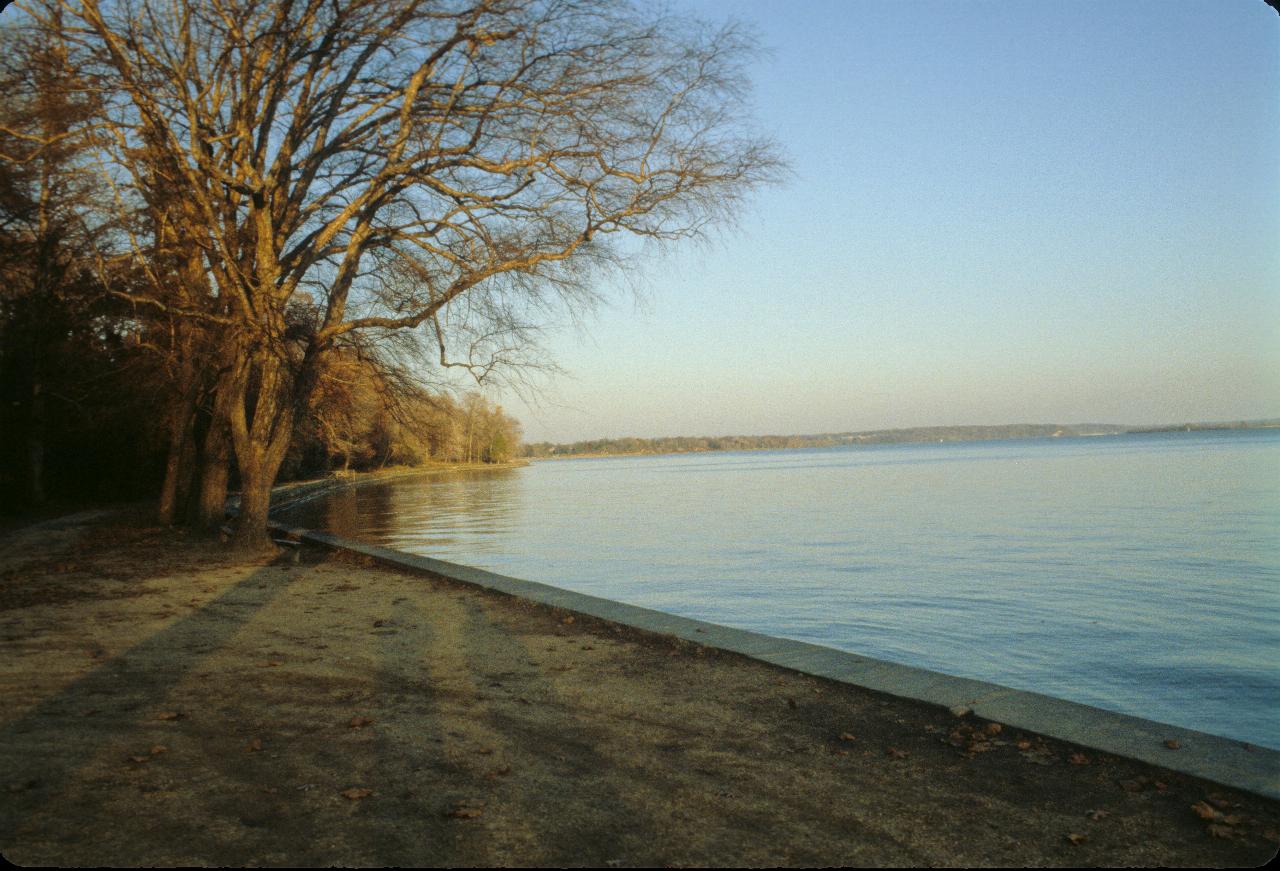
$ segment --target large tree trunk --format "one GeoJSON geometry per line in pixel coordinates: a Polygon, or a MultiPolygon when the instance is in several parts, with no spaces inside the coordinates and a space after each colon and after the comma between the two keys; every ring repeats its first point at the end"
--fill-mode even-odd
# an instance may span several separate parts
{"type": "Polygon", "coordinates": [[[239,511],[235,535],[236,546],[245,549],[258,549],[264,547],[268,540],[267,524],[269,517],[271,491],[278,466],[274,469],[268,469],[269,465],[265,450],[261,455],[250,458],[248,463],[242,461],[238,462],[241,478],[241,489],[239,511]]]}
{"type": "Polygon", "coordinates": [[[203,532],[212,533],[221,528],[226,519],[226,506],[230,468],[233,452],[233,440],[231,430],[231,413],[236,401],[243,402],[247,365],[239,356],[239,348],[234,342],[225,341],[220,371],[215,384],[209,426],[204,438],[201,460],[200,488],[194,508],[194,526],[203,532]]]}
{"type": "Polygon", "coordinates": [[[238,445],[236,453],[241,482],[240,505],[235,534],[236,546],[247,549],[258,549],[265,546],[269,540],[268,525],[271,493],[292,433],[292,412],[286,412],[278,422],[270,444],[251,439],[247,449],[238,445]]]}
{"type": "Polygon", "coordinates": [[[193,453],[191,443],[194,437],[194,424],[196,401],[196,386],[188,380],[182,387],[183,395],[179,398],[171,420],[165,476],[162,485],[157,511],[158,520],[161,525],[172,525],[178,513],[181,493],[185,488],[184,481],[190,482],[193,453]]]}
{"type": "Polygon", "coordinates": [[[241,503],[235,538],[237,546],[248,549],[259,549],[268,543],[267,525],[271,491],[291,440],[295,421],[308,405],[315,387],[319,358],[319,349],[310,348],[296,374],[287,371],[285,363],[269,351],[259,351],[255,356],[258,377],[256,394],[252,401],[252,420],[249,415],[248,378],[241,379],[231,407],[231,431],[241,483],[241,503]]]}
{"type": "Polygon", "coordinates": [[[194,509],[194,527],[205,532],[213,532],[220,528],[226,519],[226,506],[231,455],[231,440],[225,419],[219,420],[216,414],[205,437],[203,454],[201,460],[200,486],[194,509]]]}

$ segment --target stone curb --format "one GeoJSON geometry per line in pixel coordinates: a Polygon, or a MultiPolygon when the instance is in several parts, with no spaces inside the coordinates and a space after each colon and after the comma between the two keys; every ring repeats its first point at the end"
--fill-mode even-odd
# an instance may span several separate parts
{"type": "Polygon", "coordinates": [[[1030,692],[863,656],[808,643],[789,640],[661,612],[449,562],[349,540],[335,535],[271,522],[271,530],[314,544],[366,556],[386,565],[432,575],[659,634],[734,653],[791,670],[950,709],[966,708],[978,717],[1106,753],[1144,762],[1272,799],[1280,799],[1280,752],[1231,739],[1030,692]]]}

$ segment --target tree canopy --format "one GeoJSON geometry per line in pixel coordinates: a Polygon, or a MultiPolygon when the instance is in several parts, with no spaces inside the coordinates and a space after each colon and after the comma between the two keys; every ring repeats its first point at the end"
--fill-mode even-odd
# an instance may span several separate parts
{"type": "Polygon", "coordinates": [[[206,441],[224,438],[232,448],[242,487],[242,527],[246,539],[261,535],[273,483],[297,426],[309,413],[329,355],[409,331],[441,367],[462,367],[483,381],[527,364],[536,329],[552,307],[589,305],[601,275],[625,261],[622,238],[679,241],[735,215],[745,194],[776,176],[780,163],[771,142],[752,133],[745,66],[756,49],[748,34],[636,3],[583,0],[26,0],[22,35],[60,58],[58,88],[94,109],[60,134],[27,139],[46,150],[74,132],[83,165],[96,167],[104,195],[96,206],[113,235],[101,252],[109,292],[142,316],[170,323],[174,352],[185,361],[175,375],[172,454],[181,454],[201,402],[211,409],[206,441]]]}

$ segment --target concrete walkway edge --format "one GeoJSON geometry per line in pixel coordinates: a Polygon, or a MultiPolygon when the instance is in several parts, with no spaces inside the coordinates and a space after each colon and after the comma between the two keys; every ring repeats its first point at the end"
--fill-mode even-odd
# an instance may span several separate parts
{"type": "Polygon", "coordinates": [[[273,522],[270,529],[322,547],[362,555],[387,565],[484,588],[549,606],[731,652],[798,672],[948,708],[966,707],[976,716],[1102,752],[1133,759],[1273,799],[1280,799],[1280,751],[1035,693],[854,654],[817,645],[780,638],[683,617],[444,561],[353,541],[334,535],[273,522]]]}

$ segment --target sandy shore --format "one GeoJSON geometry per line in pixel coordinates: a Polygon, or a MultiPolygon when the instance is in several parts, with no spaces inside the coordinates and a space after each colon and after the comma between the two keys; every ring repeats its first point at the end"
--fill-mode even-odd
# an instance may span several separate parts
{"type": "Polygon", "coordinates": [[[1277,853],[1280,805],[1247,794],[915,704],[550,610],[448,582],[388,570],[320,551],[250,561],[144,524],[137,513],[99,514],[11,532],[0,540],[0,693],[3,699],[0,853],[22,865],[902,865],[1252,866],[1277,853]]]}

